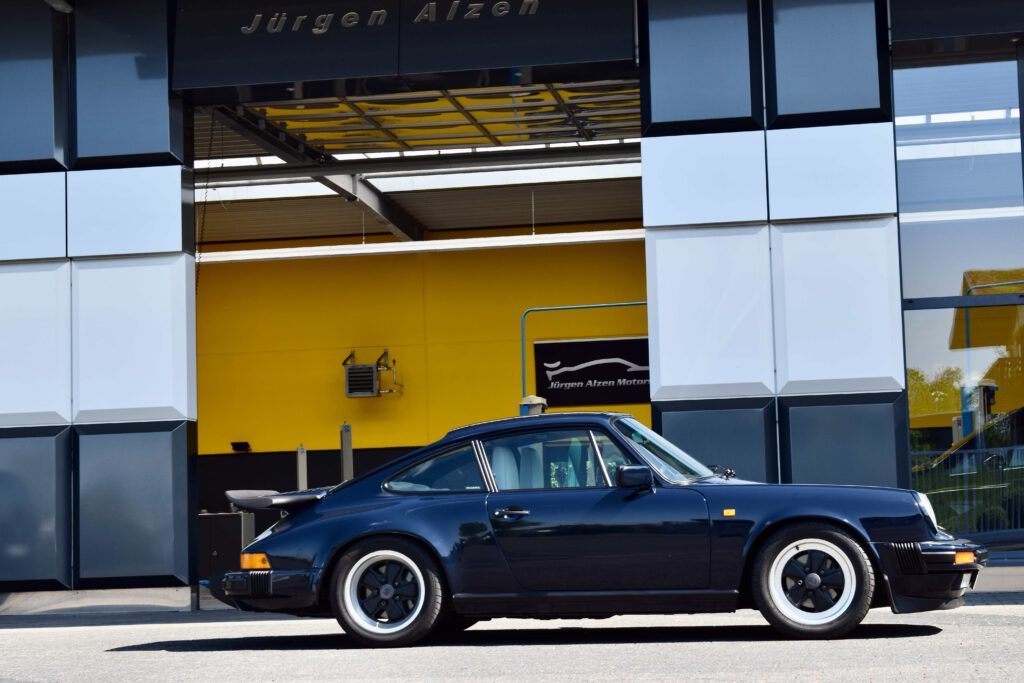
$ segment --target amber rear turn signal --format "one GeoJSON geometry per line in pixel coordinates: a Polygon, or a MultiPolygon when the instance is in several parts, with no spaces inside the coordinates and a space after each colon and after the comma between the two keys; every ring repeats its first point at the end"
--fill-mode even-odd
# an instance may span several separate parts
{"type": "Polygon", "coordinates": [[[960,565],[961,564],[971,564],[975,563],[975,553],[971,551],[960,551],[955,554],[954,564],[960,565]]]}
{"type": "Polygon", "coordinates": [[[241,569],[246,570],[250,570],[271,569],[268,557],[263,553],[241,553],[240,560],[241,569]]]}

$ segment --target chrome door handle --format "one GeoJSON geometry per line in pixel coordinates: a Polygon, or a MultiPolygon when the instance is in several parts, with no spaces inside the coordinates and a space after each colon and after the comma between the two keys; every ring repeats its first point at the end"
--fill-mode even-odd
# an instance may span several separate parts
{"type": "Polygon", "coordinates": [[[530,511],[516,506],[509,506],[511,507],[502,508],[494,512],[494,517],[498,519],[515,519],[524,517],[530,514],[530,511]]]}

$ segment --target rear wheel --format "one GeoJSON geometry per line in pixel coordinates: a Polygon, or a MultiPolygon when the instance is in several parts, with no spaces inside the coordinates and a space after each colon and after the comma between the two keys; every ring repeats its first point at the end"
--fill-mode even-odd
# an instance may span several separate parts
{"type": "Polygon", "coordinates": [[[400,538],[363,541],[356,544],[342,556],[335,569],[332,579],[331,591],[334,614],[344,630],[354,641],[366,646],[383,647],[408,645],[428,635],[435,626],[441,612],[443,597],[440,570],[432,557],[415,543],[400,538]]]}
{"type": "Polygon", "coordinates": [[[837,638],[847,634],[861,622],[870,608],[874,592],[874,575],[869,559],[860,545],[845,531],[829,525],[801,524],[782,529],[768,540],[756,559],[752,574],[754,602],[771,626],[787,636],[801,638],[837,638]]]}

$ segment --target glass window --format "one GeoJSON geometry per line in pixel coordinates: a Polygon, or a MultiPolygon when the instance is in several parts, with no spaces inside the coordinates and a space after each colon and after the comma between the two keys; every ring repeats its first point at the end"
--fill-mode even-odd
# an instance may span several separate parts
{"type": "Polygon", "coordinates": [[[1009,306],[905,311],[905,323],[912,476],[913,487],[929,495],[941,525],[956,533],[969,533],[983,542],[985,533],[1024,528],[1024,376],[1024,306],[1009,306]]]}
{"type": "Polygon", "coordinates": [[[747,117],[752,117],[748,0],[662,0],[648,3],[649,51],[651,118],[654,123],[747,117]]]}
{"type": "Polygon", "coordinates": [[[442,492],[481,491],[486,489],[473,448],[467,445],[456,450],[433,457],[398,474],[385,485],[387,489],[397,492],[442,492]]]}
{"type": "Polygon", "coordinates": [[[882,106],[880,93],[875,0],[772,0],[773,47],[777,114],[782,115],[867,109],[876,109],[882,106]]]}
{"type": "Polygon", "coordinates": [[[977,296],[1024,291],[1024,197],[1022,178],[1017,62],[1013,61],[955,64],[896,69],[894,77],[900,233],[904,297],[911,298],[943,296],[977,296]]]}
{"type": "Polygon", "coordinates": [[[593,447],[589,431],[573,429],[518,434],[483,442],[484,447],[498,490],[548,489],[571,488],[604,487],[607,483],[593,447]]]}
{"type": "Polygon", "coordinates": [[[635,462],[625,454],[619,446],[604,434],[597,432],[592,432],[598,448],[598,455],[602,460],[606,469],[610,482],[614,485],[617,480],[617,471],[620,466],[631,464],[635,462]]]}
{"type": "Polygon", "coordinates": [[[712,471],[667,440],[632,418],[622,418],[614,423],[616,429],[637,446],[646,457],[647,462],[669,481],[689,481],[697,478],[713,475],[712,471]]]}

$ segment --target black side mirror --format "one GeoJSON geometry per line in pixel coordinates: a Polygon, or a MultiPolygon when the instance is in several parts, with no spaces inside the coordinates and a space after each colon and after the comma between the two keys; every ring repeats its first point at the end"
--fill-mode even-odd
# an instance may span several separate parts
{"type": "Polygon", "coordinates": [[[654,481],[651,469],[645,465],[622,465],[617,469],[616,476],[616,482],[618,487],[636,489],[648,489],[653,488],[654,481]]]}

